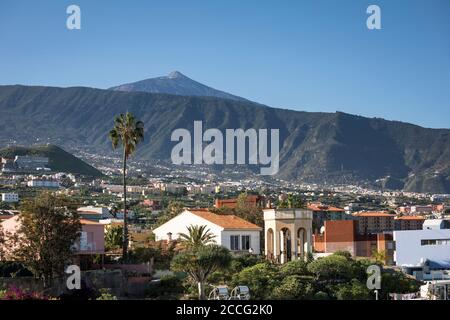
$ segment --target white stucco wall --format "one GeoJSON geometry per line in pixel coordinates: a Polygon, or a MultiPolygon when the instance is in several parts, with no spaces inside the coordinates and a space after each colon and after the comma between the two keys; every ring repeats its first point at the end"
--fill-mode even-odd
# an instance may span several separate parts
{"type": "Polygon", "coordinates": [[[221,245],[231,250],[230,245],[230,235],[239,235],[240,241],[240,248],[242,248],[242,242],[241,235],[250,235],[250,244],[254,254],[260,254],[260,231],[248,230],[224,230],[224,228],[212,223],[211,222],[185,210],[179,215],[164,224],[153,230],[156,241],[164,240],[168,240],[168,232],[172,233],[172,239],[176,239],[179,238],[179,233],[188,233],[187,227],[191,225],[206,225],[216,237],[214,239],[217,245],[221,245]]]}
{"type": "Polygon", "coordinates": [[[241,236],[245,235],[249,235],[250,237],[250,246],[253,250],[254,255],[255,254],[260,254],[260,231],[256,231],[250,230],[249,231],[243,230],[223,230],[221,236],[221,244],[225,247],[231,250],[230,245],[230,236],[233,235],[239,235],[239,245],[241,249],[242,247],[242,241],[241,236]]]}
{"type": "Polygon", "coordinates": [[[394,260],[398,266],[415,266],[420,264],[422,258],[432,260],[437,262],[450,264],[450,245],[421,245],[421,240],[432,239],[450,239],[450,229],[436,229],[434,230],[417,230],[395,231],[393,233],[395,244],[394,260]]]}

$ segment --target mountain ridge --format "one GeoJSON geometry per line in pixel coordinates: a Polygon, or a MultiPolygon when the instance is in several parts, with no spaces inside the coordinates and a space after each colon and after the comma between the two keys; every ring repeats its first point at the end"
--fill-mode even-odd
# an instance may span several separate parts
{"type": "Polygon", "coordinates": [[[126,92],[78,87],[65,88],[51,87],[0,86],[0,109],[4,115],[0,120],[0,144],[33,142],[37,139],[63,146],[77,146],[90,147],[97,152],[112,152],[107,135],[117,114],[128,111],[132,112],[145,123],[146,140],[139,146],[137,156],[141,158],[168,160],[174,143],[170,141],[171,132],[178,128],[192,129],[194,120],[202,120],[205,128],[216,128],[223,130],[230,128],[280,129],[280,171],[277,177],[294,181],[311,182],[328,184],[335,183],[371,182],[390,178],[384,187],[396,185],[408,191],[450,193],[450,129],[426,129],[417,125],[374,118],[369,118],[342,113],[308,112],[274,108],[250,102],[208,97],[184,96],[138,92],[126,92]]]}

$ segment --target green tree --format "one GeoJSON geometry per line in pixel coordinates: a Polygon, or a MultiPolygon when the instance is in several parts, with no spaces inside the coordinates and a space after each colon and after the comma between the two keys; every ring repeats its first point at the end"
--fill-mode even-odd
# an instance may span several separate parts
{"type": "Polygon", "coordinates": [[[248,194],[245,192],[239,195],[237,199],[236,206],[234,210],[235,215],[255,224],[260,226],[264,226],[263,216],[263,212],[261,208],[250,205],[247,201],[248,194]]]}
{"type": "Polygon", "coordinates": [[[55,276],[63,274],[65,266],[71,259],[74,252],[74,245],[79,238],[81,226],[75,206],[65,196],[57,196],[48,192],[43,192],[37,197],[23,202],[21,208],[21,214],[19,217],[20,225],[15,236],[15,244],[14,256],[16,260],[21,261],[32,271],[35,276],[43,280],[44,286],[47,287],[55,276]]]}
{"type": "Polygon", "coordinates": [[[164,211],[164,212],[160,214],[157,220],[156,226],[154,227],[157,227],[165,223],[178,215],[183,211],[184,207],[184,206],[181,202],[177,201],[170,201],[167,207],[164,211]]]}
{"type": "Polygon", "coordinates": [[[338,300],[371,300],[371,294],[365,283],[361,283],[358,279],[352,279],[349,283],[341,284],[337,286],[335,291],[335,295],[338,300]]]}
{"type": "Polygon", "coordinates": [[[123,149],[123,184],[124,214],[123,237],[123,261],[127,260],[128,240],[127,209],[126,196],[127,192],[126,187],[126,180],[127,160],[135,151],[138,143],[144,139],[144,122],[136,120],[134,115],[128,112],[125,115],[121,114],[115,118],[114,127],[109,133],[109,136],[112,142],[113,149],[116,149],[120,143],[123,149]]]}
{"type": "Polygon", "coordinates": [[[348,262],[352,260],[352,256],[350,252],[348,251],[342,250],[338,250],[333,253],[333,255],[342,256],[346,258],[348,262]]]}
{"type": "Polygon", "coordinates": [[[286,199],[279,201],[277,208],[305,208],[305,204],[299,195],[289,193],[286,198],[286,199]]]}
{"type": "Polygon", "coordinates": [[[1,224],[0,225],[0,261],[2,261],[4,260],[5,252],[4,248],[6,247],[7,239],[6,235],[1,224]]]}
{"type": "Polygon", "coordinates": [[[410,277],[399,271],[390,270],[386,270],[382,272],[381,286],[380,299],[388,299],[389,293],[396,293],[401,294],[414,293],[419,291],[422,283],[414,278],[410,277]]]}
{"type": "Polygon", "coordinates": [[[234,275],[238,273],[244,269],[266,261],[263,256],[256,255],[247,253],[243,253],[239,254],[234,254],[229,268],[217,271],[212,275],[210,279],[211,283],[216,284],[220,284],[229,283],[232,279],[234,275]]]}
{"type": "Polygon", "coordinates": [[[280,274],[283,276],[297,275],[300,276],[309,276],[310,274],[307,267],[308,266],[307,262],[304,261],[299,259],[300,260],[296,260],[290,261],[282,265],[280,269],[280,274]]]}
{"type": "Polygon", "coordinates": [[[324,280],[332,282],[337,282],[344,281],[352,279],[353,275],[354,275],[353,262],[352,260],[348,260],[345,256],[333,254],[329,256],[317,259],[312,262],[308,264],[308,271],[312,273],[319,280],[324,280]]]}
{"type": "Polygon", "coordinates": [[[198,298],[201,300],[205,299],[205,285],[210,275],[220,269],[229,267],[232,258],[229,250],[221,246],[215,245],[208,245],[196,248],[192,248],[178,254],[173,259],[171,265],[171,269],[175,271],[179,271],[187,273],[191,280],[197,283],[198,289],[198,298]]]}
{"type": "Polygon", "coordinates": [[[383,264],[385,264],[386,258],[386,250],[380,250],[382,251],[374,250],[372,252],[372,258],[377,262],[383,264]]]}
{"type": "Polygon", "coordinates": [[[236,201],[236,205],[234,208],[223,206],[225,207],[217,208],[213,207],[209,209],[211,212],[222,215],[228,215],[232,214],[257,225],[263,227],[264,225],[262,208],[249,204],[247,201],[248,194],[245,192],[239,194],[236,201]]]}
{"type": "Polygon", "coordinates": [[[276,286],[273,291],[272,298],[277,299],[283,299],[290,300],[297,299],[301,300],[310,299],[314,296],[314,288],[312,282],[297,275],[289,275],[283,279],[280,285],[276,286]]]}
{"type": "Polygon", "coordinates": [[[214,239],[216,236],[208,230],[206,225],[199,226],[197,225],[191,225],[187,227],[188,231],[188,234],[183,233],[179,233],[179,235],[182,245],[187,248],[196,248],[210,244],[215,243],[214,239]]]}
{"type": "Polygon", "coordinates": [[[275,287],[280,284],[279,276],[277,267],[272,264],[267,262],[263,262],[250,267],[244,269],[235,275],[232,282],[234,286],[241,285],[249,286],[252,299],[268,299],[270,298],[275,287]]]}
{"type": "Polygon", "coordinates": [[[112,226],[108,228],[107,229],[105,236],[105,245],[107,249],[112,249],[117,248],[121,246],[123,242],[123,229],[122,227],[117,225],[118,226],[112,226]]]}

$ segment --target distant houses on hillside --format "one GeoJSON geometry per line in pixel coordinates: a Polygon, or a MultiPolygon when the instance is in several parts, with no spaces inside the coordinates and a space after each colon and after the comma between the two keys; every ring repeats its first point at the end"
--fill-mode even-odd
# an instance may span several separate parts
{"type": "Polygon", "coordinates": [[[21,156],[17,155],[13,158],[9,158],[3,157],[1,159],[1,172],[7,173],[20,172],[48,171],[51,171],[49,164],[49,158],[45,157],[29,156],[21,156]]]}

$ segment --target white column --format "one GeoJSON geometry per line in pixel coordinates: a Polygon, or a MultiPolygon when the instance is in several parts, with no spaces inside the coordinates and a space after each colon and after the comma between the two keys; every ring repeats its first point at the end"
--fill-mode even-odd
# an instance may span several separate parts
{"type": "Polygon", "coordinates": [[[272,257],[276,260],[279,257],[280,253],[280,232],[278,231],[277,230],[275,226],[273,233],[273,251],[274,257],[272,257]]]}
{"type": "Polygon", "coordinates": [[[294,229],[291,229],[291,242],[292,260],[297,260],[298,252],[298,241],[297,232],[295,231],[295,227],[294,229]]]}
{"type": "Polygon", "coordinates": [[[284,264],[286,261],[286,249],[285,245],[286,239],[284,232],[280,230],[279,232],[280,238],[280,249],[281,255],[280,260],[281,264],[284,264]]]}
{"type": "Polygon", "coordinates": [[[269,245],[268,247],[269,240],[268,233],[268,229],[266,230],[265,228],[264,232],[265,232],[264,236],[265,240],[265,246],[264,250],[266,258],[268,257],[268,253],[269,245]]]}

